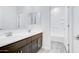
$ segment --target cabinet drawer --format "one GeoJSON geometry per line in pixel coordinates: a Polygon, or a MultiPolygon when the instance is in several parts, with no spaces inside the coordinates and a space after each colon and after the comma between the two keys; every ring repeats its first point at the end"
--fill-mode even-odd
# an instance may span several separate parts
{"type": "Polygon", "coordinates": [[[0,48],[0,52],[13,52],[18,49],[24,46],[30,42],[31,40],[31,38],[26,38],[28,39],[24,39],[11,44],[5,46],[0,48]]]}

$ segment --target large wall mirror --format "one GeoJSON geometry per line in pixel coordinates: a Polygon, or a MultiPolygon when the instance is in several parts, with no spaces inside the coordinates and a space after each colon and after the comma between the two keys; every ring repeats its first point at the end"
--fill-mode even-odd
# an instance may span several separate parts
{"type": "Polygon", "coordinates": [[[26,6],[28,7],[24,6],[18,6],[16,7],[17,13],[17,19],[18,23],[17,21],[18,25],[18,28],[26,28],[30,25],[39,25],[40,23],[41,18],[40,17],[40,7],[26,6]]]}
{"type": "Polygon", "coordinates": [[[0,6],[0,29],[28,29],[26,28],[30,25],[39,25],[41,23],[41,19],[40,8],[39,6],[0,6]]]}

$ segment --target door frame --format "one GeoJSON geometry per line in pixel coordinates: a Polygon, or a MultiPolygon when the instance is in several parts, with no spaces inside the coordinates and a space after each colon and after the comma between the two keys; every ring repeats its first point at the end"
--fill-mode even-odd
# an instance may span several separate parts
{"type": "Polygon", "coordinates": [[[73,15],[74,17],[73,12],[73,6],[68,6],[68,12],[69,10],[68,14],[69,26],[69,30],[68,35],[69,33],[69,53],[73,53],[73,36],[74,38],[73,33],[73,24],[74,20],[73,15]]]}
{"type": "MultiPolygon", "coordinates": [[[[67,14],[66,18],[68,23],[67,24],[67,28],[68,28],[66,32],[67,32],[66,35],[67,39],[66,37],[67,42],[66,40],[67,44],[66,49],[67,49],[67,53],[69,53],[73,52],[73,20],[72,22],[73,18],[72,19],[73,15],[73,11],[72,8],[73,10],[72,6],[64,6],[66,9],[66,13],[67,11],[66,16],[67,14]]],[[[51,32],[51,24],[50,26],[51,22],[51,12],[52,6],[50,6],[50,25],[49,23],[50,27],[49,26],[50,30],[51,32]]],[[[62,7],[61,5],[60,7],[62,7]]],[[[54,5],[54,7],[55,7],[55,6],[54,5]]]]}

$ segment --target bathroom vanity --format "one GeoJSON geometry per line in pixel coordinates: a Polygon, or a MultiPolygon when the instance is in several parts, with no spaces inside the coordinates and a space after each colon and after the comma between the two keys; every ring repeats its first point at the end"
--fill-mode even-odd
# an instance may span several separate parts
{"type": "MultiPolygon", "coordinates": [[[[22,39],[21,39],[12,43],[10,43],[6,45],[0,46],[0,53],[34,53],[38,52],[38,51],[42,46],[42,32],[39,32],[39,33],[32,35],[27,37],[27,36],[22,39]]],[[[17,40],[17,38],[15,39],[17,40]]]]}

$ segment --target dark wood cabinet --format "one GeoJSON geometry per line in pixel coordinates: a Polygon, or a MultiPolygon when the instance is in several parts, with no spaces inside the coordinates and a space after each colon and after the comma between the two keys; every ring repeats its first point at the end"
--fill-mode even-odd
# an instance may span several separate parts
{"type": "Polygon", "coordinates": [[[32,51],[31,44],[29,44],[25,46],[20,49],[21,53],[31,53],[32,52],[31,49],[32,51]]]}
{"type": "Polygon", "coordinates": [[[0,53],[34,53],[38,51],[42,46],[42,33],[38,33],[40,34],[37,34],[27,38],[25,38],[21,40],[8,45],[1,47],[0,48],[0,53]]]}
{"type": "Polygon", "coordinates": [[[37,52],[38,46],[38,45],[37,41],[39,40],[36,40],[32,41],[32,53],[37,52]]]}
{"type": "Polygon", "coordinates": [[[42,38],[41,36],[38,40],[38,49],[40,49],[42,45],[42,38]]]}

